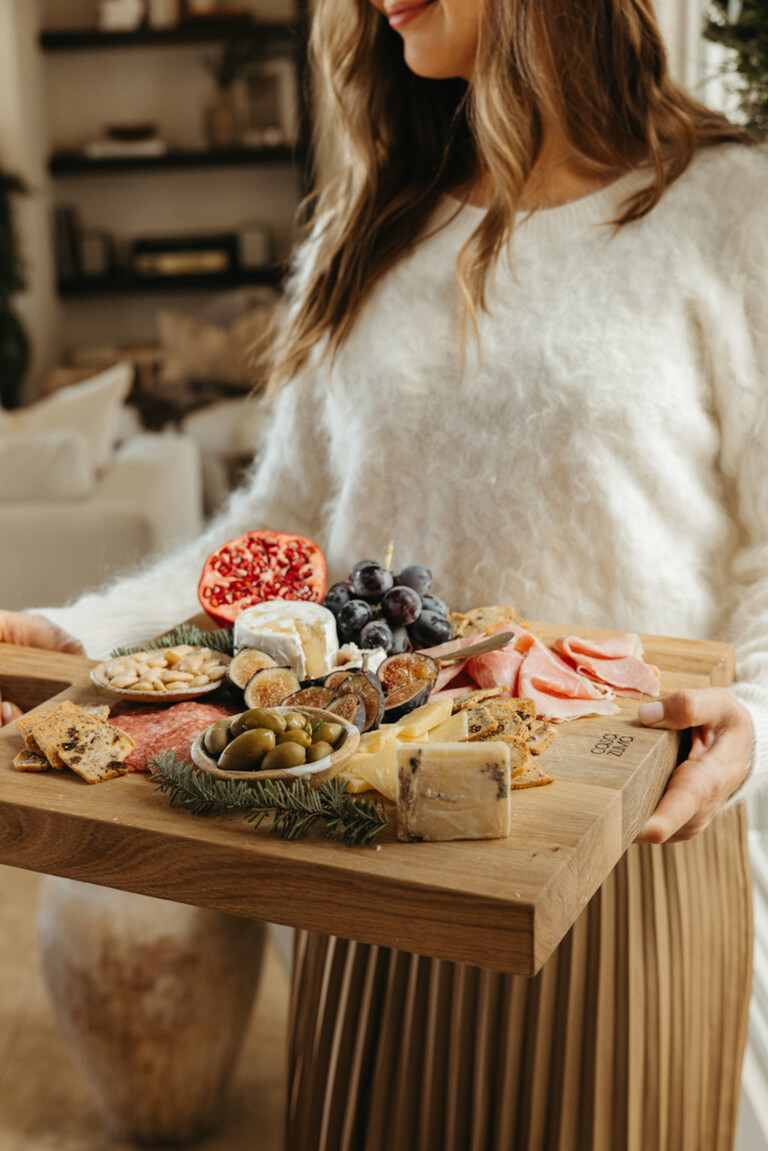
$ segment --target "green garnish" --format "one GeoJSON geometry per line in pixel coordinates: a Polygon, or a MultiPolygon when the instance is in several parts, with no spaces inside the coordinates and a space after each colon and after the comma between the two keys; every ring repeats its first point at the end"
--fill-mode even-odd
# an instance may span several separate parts
{"type": "Polygon", "coordinates": [[[389,821],[380,799],[363,799],[345,792],[347,781],[343,776],[334,777],[313,788],[307,780],[297,780],[289,786],[283,781],[264,781],[249,785],[242,781],[218,780],[199,770],[190,762],[169,751],[155,755],[149,760],[150,778],[157,790],[170,796],[170,805],[201,816],[212,813],[239,812],[256,827],[271,816],[270,831],[292,841],[316,828],[325,835],[351,845],[371,845],[389,821]]]}

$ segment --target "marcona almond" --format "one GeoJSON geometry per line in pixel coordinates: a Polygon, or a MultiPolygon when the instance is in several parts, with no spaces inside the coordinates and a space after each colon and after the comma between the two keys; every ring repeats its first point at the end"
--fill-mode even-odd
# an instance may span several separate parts
{"type": "Polygon", "coordinates": [[[212,686],[224,678],[226,669],[219,652],[209,648],[198,649],[185,644],[172,648],[148,650],[117,658],[109,662],[105,667],[104,676],[108,685],[121,690],[130,689],[134,691],[164,693],[200,689],[212,686]]]}

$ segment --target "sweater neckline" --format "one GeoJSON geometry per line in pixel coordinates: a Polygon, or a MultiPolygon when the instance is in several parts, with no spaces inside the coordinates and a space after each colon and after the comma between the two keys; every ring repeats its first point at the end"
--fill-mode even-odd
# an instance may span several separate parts
{"type": "MultiPolygon", "coordinates": [[[[516,219],[516,235],[537,236],[567,234],[575,229],[593,225],[608,224],[614,219],[621,204],[632,192],[638,190],[650,181],[651,173],[649,168],[636,168],[618,177],[604,187],[561,205],[538,209],[532,212],[518,212],[516,219]]],[[[484,207],[459,201],[456,197],[447,196],[452,205],[459,208],[458,216],[468,220],[479,221],[488,210],[484,207]]]]}

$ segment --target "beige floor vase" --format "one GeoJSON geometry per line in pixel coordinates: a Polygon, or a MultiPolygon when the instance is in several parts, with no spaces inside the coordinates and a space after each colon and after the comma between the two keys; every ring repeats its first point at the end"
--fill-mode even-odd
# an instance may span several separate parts
{"type": "Polygon", "coordinates": [[[729,810],[695,841],[664,847],[632,846],[583,912],[553,956],[535,978],[525,979],[316,934],[298,934],[292,992],[287,1151],[732,1151],[751,977],[752,937],[751,891],[744,812],[729,810]]]}

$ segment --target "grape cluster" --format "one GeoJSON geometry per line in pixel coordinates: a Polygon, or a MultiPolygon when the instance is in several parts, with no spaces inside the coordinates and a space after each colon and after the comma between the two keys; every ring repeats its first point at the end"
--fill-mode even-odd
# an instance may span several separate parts
{"type": "Polygon", "coordinates": [[[333,585],[326,594],[323,604],[335,615],[340,643],[354,642],[361,648],[381,647],[391,654],[435,645],[453,638],[453,629],[447,618],[449,609],[442,599],[430,593],[432,573],[426,566],[418,564],[407,566],[397,575],[372,560],[364,560],[352,567],[348,580],[333,585]]]}

